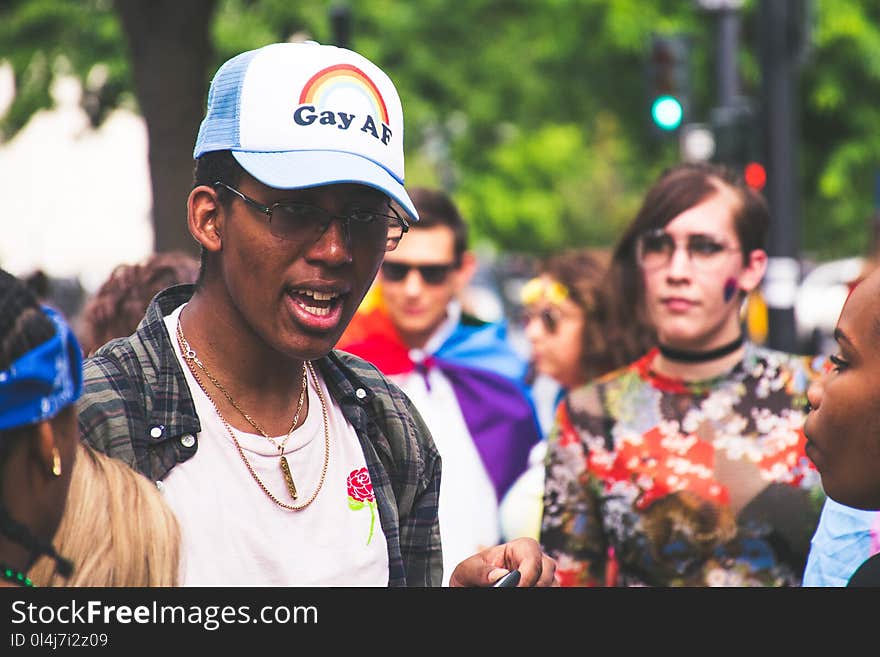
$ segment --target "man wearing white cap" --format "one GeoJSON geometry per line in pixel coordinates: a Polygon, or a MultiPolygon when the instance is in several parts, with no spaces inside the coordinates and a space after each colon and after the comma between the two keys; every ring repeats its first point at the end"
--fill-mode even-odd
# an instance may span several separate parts
{"type": "MultiPolygon", "coordinates": [[[[108,344],[86,363],[79,425],[90,444],[125,461],[159,482],[182,524],[184,556],[180,581],[186,585],[303,586],[307,585],[430,586],[441,583],[442,561],[437,509],[441,462],[430,433],[406,396],[364,360],[333,350],[376,274],[385,252],[394,249],[417,214],[404,188],[403,121],[400,100],[391,80],[371,62],[352,51],[313,43],[274,44],[236,56],[220,67],[210,86],[207,113],[195,144],[195,182],[187,203],[188,229],[202,247],[201,275],[195,286],[170,287],[155,298],[135,334],[108,344]],[[406,218],[393,211],[392,199],[405,210],[406,218]]],[[[450,585],[489,585],[508,570],[520,569],[522,586],[553,584],[555,565],[531,539],[519,539],[465,559],[453,572],[450,585]]]]}

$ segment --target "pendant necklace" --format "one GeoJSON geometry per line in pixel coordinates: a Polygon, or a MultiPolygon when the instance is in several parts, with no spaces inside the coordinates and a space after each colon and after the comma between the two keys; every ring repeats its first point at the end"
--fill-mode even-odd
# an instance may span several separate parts
{"type": "Polygon", "coordinates": [[[329,425],[325,401],[312,365],[309,361],[304,360],[301,389],[294,418],[285,438],[279,444],[248,414],[237,404],[225,388],[210,372],[199,358],[184,336],[179,318],[177,325],[177,338],[183,357],[195,379],[214,407],[218,416],[232,438],[240,456],[251,474],[262,490],[278,505],[291,510],[299,510],[306,507],[314,500],[322,486],[326,475],[329,459],[329,425]],[[279,450],[279,464],[288,492],[292,499],[298,499],[298,494],[288,462],[283,452],[287,442],[298,425],[308,386],[307,373],[311,374],[322,408],[325,438],[324,462],[320,481],[315,491],[306,503],[298,506],[284,504],[274,496],[256,474],[246,457],[228,422],[222,414],[213,398],[208,392],[195,368],[202,372],[254,429],[279,450]]]}

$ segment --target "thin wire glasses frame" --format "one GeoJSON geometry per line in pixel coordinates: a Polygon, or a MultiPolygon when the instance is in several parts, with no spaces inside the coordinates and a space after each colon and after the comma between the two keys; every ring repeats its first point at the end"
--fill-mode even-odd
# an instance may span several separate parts
{"type": "Polygon", "coordinates": [[[270,232],[278,238],[292,241],[313,242],[320,238],[327,229],[334,218],[341,219],[348,235],[357,239],[358,244],[364,240],[377,239],[381,231],[378,226],[385,225],[385,251],[391,251],[395,249],[403,235],[409,230],[409,224],[389,203],[388,208],[393,215],[360,208],[355,208],[345,215],[339,215],[331,213],[318,206],[300,202],[283,200],[266,206],[223,181],[214,181],[213,187],[223,187],[237,196],[248,205],[268,217],[270,232]]]}
{"type": "Polygon", "coordinates": [[[685,236],[685,244],[682,245],[663,229],[653,229],[640,234],[636,241],[636,261],[642,269],[649,271],[660,269],[669,265],[676,251],[680,248],[684,248],[687,254],[689,263],[696,269],[703,271],[711,271],[723,263],[722,254],[730,252],[741,252],[742,248],[730,246],[721,239],[709,234],[699,233],[691,233],[685,236]]]}

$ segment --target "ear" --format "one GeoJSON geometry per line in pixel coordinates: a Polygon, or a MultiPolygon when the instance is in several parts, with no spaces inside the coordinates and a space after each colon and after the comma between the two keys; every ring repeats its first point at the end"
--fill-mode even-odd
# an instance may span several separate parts
{"type": "Polygon", "coordinates": [[[464,289],[470,282],[476,272],[477,266],[477,258],[471,251],[465,251],[462,255],[460,267],[455,271],[455,285],[457,293],[464,289]]]}
{"type": "Polygon", "coordinates": [[[193,237],[209,252],[219,252],[222,247],[222,225],[225,215],[215,190],[208,186],[203,185],[195,188],[190,192],[187,202],[187,210],[188,228],[193,237]]]}
{"type": "Polygon", "coordinates": [[[759,286],[766,272],[768,261],[767,253],[761,249],[756,249],[750,252],[748,262],[739,277],[739,286],[742,291],[747,294],[759,286]]]}

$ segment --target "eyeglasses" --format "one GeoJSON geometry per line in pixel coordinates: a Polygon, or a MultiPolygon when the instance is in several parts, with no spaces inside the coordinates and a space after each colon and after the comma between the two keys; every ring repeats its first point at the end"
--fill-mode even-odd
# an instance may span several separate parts
{"type": "Polygon", "coordinates": [[[556,333],[561,318],[558,315],[554,310],[545,307],[540,309],[532,309],[526,308],[523,312],[523,324],[527,325],[535,318],[540,319],[543,327],[546,332],[552,334],[556,333]]]}
{"type": "Polygon", "coordinates": [[[318,206],[290,200],[283,200],[267,206],[262,204],[223,182],[218,181],[212,186],[226,188],[256,210],[267,216],[271,234],[281,239],[306,243],[312,243],[318,240],[325,232],[334,218],[342,220],[346,233],[355,244],[379,244],[384,241],[385,251],[394,251],[405,232],[409,230],[409,223],[399,215],[393,207],[387,206],[393,215],[386,214],[363,208],[353,208],[344,215],[333,214],[318,206]]]}
{"type": "Polygon", "coordinates": [[[456,268],[455,263],[426,265],[418,265],[400,262],[382,262],[381,268],[384,280],[395,282],[401,282],[407,277],[411,269],[417,270],[425,284],[432,285],[439,285],[445,282],[450,272],[456,268]]]}
{"type": "MultiPolygon", "coordinates": [[[[668,233],[659,228],[642,233],[637,239],[636,248],[637,263],[645,270],[655,270],[665,267],[670,263],[678,245],[675,239],[668,233]]],[[[726,252],[739,252],[740,248],[730,246],[710,235],[699,233],[687,234],[686,250],[688,255],[689,261],[694,268],[704,271],[712,270],[719,266],[723,261],[722,255],[726,252]]]]}

